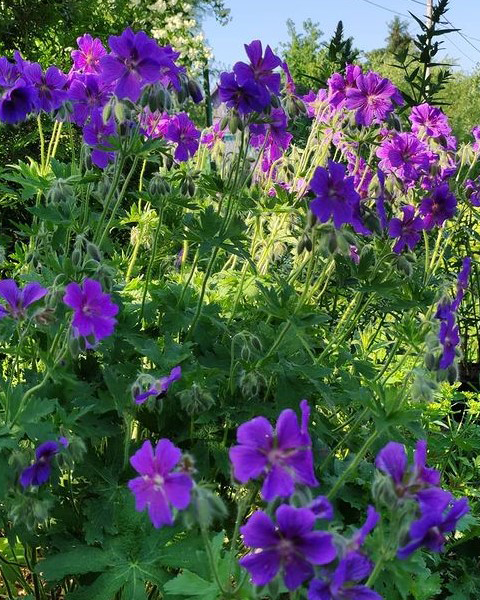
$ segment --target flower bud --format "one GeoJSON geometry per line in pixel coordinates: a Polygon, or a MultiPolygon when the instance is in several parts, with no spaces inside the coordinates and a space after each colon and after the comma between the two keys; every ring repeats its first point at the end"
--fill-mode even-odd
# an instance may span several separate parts
{"type": "Polygon", "coordinates": [[[124,105],[120,102],[116,102],[114,108],[114,112],[115,118],[118,124],[120,124],[124,123],[125,119],[125,112],[124,105]]]}
{"type": "Polygon", "coordinates": [[[102,117],[104,124],[108,123],[112,115],[113,109],[112,111],[112,106],[111,102],[108,102],[104,107],[102,113],[102,117]]]}
{"type": "Polygon", "coordinates": [[[194,103],[196,104],[200,103],[203,99],[203,94],[201,89],[198,83],[193,79],[189,78],[188,81],[188,88],[189,94],[194,103]]]}
{"type": "Polygon", "coordinates": [[[228,512],[221,498],[205,485],[197,485],[192,489],[191,502],[189,508],[185,511],[182,514],[186,524],[192,526],[196,523],[203,528],[209,528],[215,520],[220,520],[226,517],[228,512]]]}
{"type": "Polygon", "coordinates": [[[212,407],[214,403],[214,399],[211,393],[196,383],[193,383],[191,387],[184,390],[178,393],[182,408],[190,415],[199,414],[207,410],[212,407]]]}
{"type": "Polygon", "coordinates": [[[98,247],[94,244],[90,242],[87,242],[86,247],[86,251],[90,258],[97,262],[101,262],[102,258],[101,252],[100,251],[98,247]]]}
{"type": "Polygon", "coordinates": [[[82,265],[82,260],[83,258],[81,249],[79,247],[75,247],[73,251],[72,252],[71,261],[72,259],[72,264],[75,269],[79,269],[82,265]]]}

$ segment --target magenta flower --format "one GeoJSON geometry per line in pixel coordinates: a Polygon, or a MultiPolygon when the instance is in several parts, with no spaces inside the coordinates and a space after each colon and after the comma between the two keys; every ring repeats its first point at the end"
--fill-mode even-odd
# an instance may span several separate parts
{"type": "Polygon", "coordinates": [[[237,437],[238,445],[231,448],[229,454],[232,463],[235,478],[242,483],[246,483],[250,480],[265,477],[261,492],[264,499],[269,502],[278,497],[290,497],[294,492],[295,484],[301,484],[314,487],[318,485],[313,468],[313,459],[310,437],[308,433],[308,422],[310,411],[307,401],[303,400],[300,405],[302,416],[300,425],[294,410],[288,409],[281,412],[277,422],[275,432],[267,419],[263,417],[257,417],[241,425],[237,431],[237,437]]]}
{"type": "Polygon", "coordinates": [[[173,116],[169,121],[165,134],[166,139],[176,144],[174,156],[177,161],[186,161],[196,153],[199,145],[200,132],[195,126],[186,113],[180,113],[173,116]]]}
{"type": "Polygon", "coordinates": [[[376,153],[380,160],[379,167],[386,173],[391,173],[398,177],[405,185],[411,184],[419,179],[421,175],[427,173],[431,165],[438,156],[431,152],[426,144],[420,140],[412,133],[405,132],[395,134],[389,139],[384,140],[381,144],[376,153]]]}
{"type": "Polygon", "coordinates": [[[451,128],[448,122],[448,118],[439,108],[432,106],[427,103],[424,103],[413,108],[409,118],[412,124],[412,133],[418,133],[424,131],[429,137],[438,138],[442,136],[447,137],[451,135],[451,128]]]}
{"type": "Polygon", "coordinates": [[[354,65],[346,65],[345,76],[344,76],[339,73],[333,73],[327,82],[328,86],[328,99],[329,103],[333,109],[339,109],[344,106],[347,94],[350,89],[356,89],[356,80],[362,73],[361,67],[354,65]]]}
{"type": "Polygon", "coordinates": [[[336,556],[336,552],[331,534],[313,530],[316,519],[315,515],[307,508],[296,508],[283,504],[275,511],[276,523],[263,511],[255,511],[244,526],[240,528],[245,546],[256,549],[242,558],[239,562],[251,575],[253,584],[261,586],[265,585],[271,581],[281,569],[284,582],[288,590],[295,590],[306,580],[314,575],[313,565],[324,565],[333,561],[336,556]]]}
{"type": "Polygon", "coordinates": [[[107,83],[115,83],[114,92],[118,98],[129,98],[132,102],[136,102],[140,96],[141,90],[144,85],[157,82],[161,80],[169,82],[179,90],[180,85],[178,77],[180,70],[174,63],[173,56],[178,56],[170,47],[160,48],[157,43],[142,31],[135,33],[128,27],[120,36],[110,36],[109,43],[112,53],[100,57],[101,77],[107,83]]]}
{"type": "Polygon", "coordinates": [[[0,297],[6,301],[6,306],[0,304],[0,319],[8,315],[16,319],[25,317],[27,308],[32,304],[44,297],[49,291],[36,282],[28,283],[23,289],[19,289],[15,281],[11,279],[0,280],[0,297]]]}
{"type": "Polygon", "coordinates": [[[66,286],[63,301],[66,305],[73,309],[74,313],[72,323],[73,330],[75,337],[86,337],[93,336],[96,342],[111,335],[113,333],[116,322],[115,316],[118,312],[118,306],[112,302],[110,296],[102,291],[101,284],[97,281],[88,278],[83,281],[82,286],[75,282],[70,283],[66,286]]]}
{"type": "Polygon", "coordinates": [[[142,132],[148,137],[153,138],[165,137],[171,118],[166,112],[161,112],[157,110],[152,112],[148,106],[147,106],[140,115],[140,123],[142,128],[142,132]]]}
{"type": "Polygon", "coordinates": [[[423,222],[426,230],[430,230],[435,226],[441,226],[447,220],[451,218],[455,215],[457,203],[456,198],[449,188],[448,184],[445,183],[437,187],[427,196],[421,202],[419,209],[420,214],[424,216],[423,222]]]}
{"type": "Polygon", "coordinates": [[[329,160],[327,168],[321,167],[317,167],[310,183],[310,188],[316,196],[310,205],[310,210],[323,224],[332,218],[336,228],[340,228],[343,224],[349,224],[353,225],[356,220],[354,213],[359,204],[360,198],[354,187],[354,180],[353,176],[346,176],[346,169],[344,165],[329,160]]]}
{"type": "Polygon", "coordinates": [[[186,474],[172,471],[181,459],[181,452],[169,439],[161,439],[157,444],[154,451],[150,440],[145,441],[141,448],[130,458],[130,463],[140,476],[129,481],[128,486],[135,497],[136,511],[143,511],[146,507],[151,521],[155,528],[173,524],[172,506],[178,510],[184,510],[190,504],[190,495],[193,484],[193,480],[186,474]]]}
{"type": "Polygon", "coordinates": [[[151,396],[159,397],[163,397],[167,392],[171,384],[177,381],[181,378],[182,371],[180,366],[175,366],[171,371],[169,375],[161,378],[151,387],[146,391],[135,396],[135,400],[136,404],[142,404],[151,396]]]}
{"type": "Polygon", "coordinates": [[[220,121],[217,121],[212,127],[206,130],[202,134],[200,142],[205,145],[209,150],[212,150],[217,142],[222,141],[224,136],[224,131],[220,127],[220,121]]]}
{"type": "Polygon", "coordinates": [[[38,486],[43,484],[49,479],[51,472],[51,462],[53,458],[59,451],[59,447],[56,441],[47,441],[40,445],[36,450],[35,455],[36,459],[34,463],[22,471],[19,481],[21,485],[25,488],[31,485],[38,486]]]}
{"type": "Polygon", "coordinates": [[[104,123],[101,111],[98,108],[92,111],[90,122],[83,127],[83,139],[88,145],[92,146],[91,159],[93,164],[102,169],[106,168],[109,162],[114,160],[115,155],[113,151],[109,151],[104,148],[112,147],[107,138],[116,134],[116,125],[113,117],[106,123],[104,123]]]}
{"type": "Polygon", "coordinates": [[[389,235],[393,238],[398,238],[393,247],[394,252],[398,254],[401,253],[405,246],[412,250],[416,245],[421,237],[420,233],[424,228],[423,220],[419,216],[415,216],[415,208],[411,205],[402,206],[403,216],[403,220],[396,217],[391,219],[389,225],[389,235]]]}
{"type": "Polygon", "coordinates": [[[261,41],[255,40],[248,45],[244,44],[245,50],[251,63],[237,62],[234,66],[234,70],[237,80],[240,85],[244,85],[253,80],[269,90],[274,94],[278,96],[280,92],[281,77],[279,73],[274,73],[273,70],[283,64],[280,58],[276,56],[267,44],[264,55],[261,41]]]}
{"type": "Polygon", "coordinates": [[[464,497],[457,500],[454,500],[451,494],[442,490],[438,490],[434,502],[430,501],[426,506],[421,504],[421,514],[420,518],[412,523],[409,530],[409,535],[410,541],[404,546],[399,549],[397,555],[399,559],[404,559],[411,555],[414,551],[423,546],[434,552],[442,552],[446,539],[445,534],[449,533],[455,530],[458,522],[463,516],[469,512],[468,500],[464,497]]]}
{"type": "Polygon", "coordinates": [[[373,563],[361,553],[354,552],[350,552],[339,561],[338,565],[335,569],[327,578],[321,579],[313,579],[309,587],[308,594],[308,600],[382,600],[382,597],[376,592],[364,585],[359,583],[368,577],[373,569],[373,563]]]}
{"type": "Polygon", "coordinates": [[[351,110],[355,110],[355,119],[357,124],[368,126],[374,123],[382,123],[394,109],[394,104],[400,105],[403,104],[403,99],[397,88],[387,79],[373,72],[370,72],[365,75],[358,75],[355,81],[356,87],[349,88],[346,92],[346,107],[351,110]]]}
{"type": "Polygon", "coordinates": [[[78,50],[72,50],[71,55],[73,62],[73,69],[78,72],[86,74],[100,74],[100,59],[107,54],[106,50],[98,37],[94,39],[91,35],[86,34],[77,38],[78,50]]]}

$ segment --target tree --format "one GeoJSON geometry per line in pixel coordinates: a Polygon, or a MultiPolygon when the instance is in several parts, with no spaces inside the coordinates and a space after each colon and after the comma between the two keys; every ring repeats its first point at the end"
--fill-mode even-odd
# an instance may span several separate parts
{"type": "Polygon", "coordinates": [[[407,21],[403,21],[396,15],[393,20],[388,23],[388,34],[386,40],[385,40],[387,44],[385,49],[387,53],[392,54],[403,50],[407,50],[413,39],[408,30],[409,25],[407,21]]]}

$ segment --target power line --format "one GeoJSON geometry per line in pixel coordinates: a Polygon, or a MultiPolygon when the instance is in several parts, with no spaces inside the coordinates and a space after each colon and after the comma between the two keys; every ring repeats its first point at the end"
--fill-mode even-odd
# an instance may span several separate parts
{"type": "Polygon", "coordinates": [[[389,12],[406,18],[412,20],[411,16],[391,9],[372,1],[373,0],[362,0],[362,1],[372,5],[389,12]]]}

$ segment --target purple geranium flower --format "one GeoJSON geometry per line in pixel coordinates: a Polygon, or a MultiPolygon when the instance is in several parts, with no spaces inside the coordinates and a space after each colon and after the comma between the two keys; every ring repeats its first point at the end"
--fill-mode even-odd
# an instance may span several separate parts
{"type": "Polygon", "coordinates": [[[467,198],[471,201],[472,206],[479,207],[480,205],[480,183],[479,179],[475,180],[468,179],[464,182],[467,198]]]}
{"type": "Polygon", "coordinates": [[[456,295],[451,305],[451,309],[454,313],[459,309],[460,304],[463,299],[468,288],[468,283],[470,275],[471,269],[471,257],[465,257],[462,262],[462,267],[457,277],[457,286],[456,295]]]}
{"type": "Polygon", "coordinates": [[[37,109],[47,112],[58,109],[67,98],[67,93],[65,89],[67,82],[67,76],[54,66],[50,66],[44,74],[41,67],[38,63],[30,63],[25,65],[24,70],[24,75],[27,82],[30,83],[35,91],[35,102],[37,109]]]}
{"type": "Polygon", "coordinates": [[[406,245],[411,251],[420,239],[420,233],[424,228],[424,224],[422,218],[418,216],[415,216],[415,208],[411,205],[402,206],[403,215],[403,219],[396,218],[392,218],[389,224],[389,235],[393,238],[398,238],[394,245],[393,249],[397,254],[401,253],[406,245]]]}
{"type": "Polygon", "coordinates": [[[319,496],[309,503],[307,507],[310,511],[314,513],[317,519],[322,519],[329,520],[333,519],[334,514],[333,507],[326,496],[319,496]]]}
{"type": "Polygon", "coordinates": [[[68,97],[73,106],[73,120],[77,125],[83,126],[94,111],[101,111],[111,96],[111,87],[107,86],[97,75],[90,74],[83,77],[79,76],[72,80],[68,92],[68,97]]]}
{"type": "Polygon", "coordinates": [[[32,465],[23,470],[20,476],[20,483],[24,488],[33,485],[38,486],[43,484],[49,479],[51,471],[51,462],[53,458],[59,451],[59,447],[56,441],[47,441],[36,448],[35,456],[36,460],[32,465]]]}
{"type": "Polygon", "coordinates": [[[338,228],[345,224],[354,224],[355,219],[354,214],[355,208],[359,205],[360,197],[354,187],[354,180],[353,176],[346,176],[346,169],[344,165],[329,160],[327,168],[321,167],[317,167],[309,186],[316,196],[310,205],[310,210],[321,222],[326,223],[332,216],[335,227],[338,228]]]}
{"type": "Polygon", "coordinates": [[[212,127],[206,130],[202,134],[201,139],[201,143],[206,145],[209,150],[212,150],[218,141],[222,141],[224,136],[224,132],[220,126],[220,121],[217,121],[212,127]]]}
{"type": "Polygon", "coordinates": [[[113,151],[109,151],[100,147],[112,147],[107,138],[116,134],[116,125],[113,117],[105,124],[100,109],[94,109],[91,114],[91,118],[89,123],[83,127],[83,139],[88,145],[92,146],[91,159],[93,164],[102,169],[106,168],[109,162],[114,160],[115,155],[113,151]]]}
{"type": "Polygon", "coordinates": [[[404,546],[399,549],[397,555],[399,559],[404,559],[411,555],[414,551],[423,546],[434,552],[442,552],[444,548],[445,538],[445,534],[452,532],[455,528],[459,519],[469,512],[468,500],[464,497],[454,501],[451,494],[439,489],[433,502],[431,501],[425,506],[420,505],[422,510],[420,518],[412,523],[409,530],[409,535],[410,541],[404,546]]]}
{"type": "Polygon", "coordinates": [[[100,70],[100,59],[107,54],[106,50],[98,37],[94,39],[91,35],[87,34],[77,38],[78,50],[72,50],[71,55],[73,62],[73,70],[85,74],[99,74],[100,70]]]}
{"type": "Polygon", "coordinates": [[[88,278],[83,281],[82,286],[75,282],[68,284],[65,289],[65,294],[62,301],[68,306],[74,310],[72,325],[75,337],[83,336],[84,337],[93,336],[96,342],[112,334],[116,323],[115,315],[118,313],[118,306],[112,302],[110,296],[102,291],[101,284],[97,281],[88,278]]]}
{"type": "Polygon", "coordinates": [[[135,33],[128,27],[120,36],[110,36],[109,45],[113,53],[100,57],[101,77],[107,83],[115,83],[114,92],[118,98],[129,98],[132,102],[136,102],[140,96],[141,89],[145,84],[157,82],[166,78],[177,90],[180,86],[178,76],[180,70],[175,64],[172,57],[177,56],[170,47],[160,48],[157,43],[142,31],[135,33]]]}
{"type": "Polygon", "coordinates": [[[238,445],[231,448],[229,454],[232,463],[235,478],[242,483],[261,477],[265,477],[261,493],[264,499],[269,502],[277,497],[290,497],[294,491],[295,484],[301,484],[314,487],[318,485],[313,468],[313,457],[311,447],[311,441],[308,431],[308,422],[310,411],[307,401],[303,400],[300,404],[302,417],[300,425],[294,411],[290,409],[282,411],[277,422],[275,432],[267,419],[263,417],[257,417],[241,425],[237,431],[237,437],[238,445]]]}
{"type": "Polygon", "coordinates": [[[245,115],[254,112],[261,112],[270,104],[270,96],[267,89],[253,80],[247,80],[244,84],[240,84],[237,79],[235,73],[222,72],[220,76],[219,91],[219,99],[229,107],[236,109],[240,114],[245,115]]]}
{"type": "Polygon", "coordinates": [[[453,217],[456,211],[457,201],[455,196],[450,190],[449,186],[445,183],[437,187],[427,196],[421,202],[419,209],[420,214],[424,216],[423,222],[426,230],[430,230],[435,226],[441,226],[447,220],[453,217]]]}
{"type": "Polygon", "coordinates": [[[142,404],[146,401],[148,397],[152,396],[159,397],[163,397],[167,392],[171,384],[177,381],[181,378],[182,371],[180,365],[173,368],[168,376],[162,377],[152,386],[146,391],[142,393],[135,395],[135,400],[136,404],[142,404]]]}
{"type": "Polygon", "coordinates": [[[471,133],[474,138],[475,141],[472,145],[472,149],[476,152],[480,151],[480,125],[477,125],[472,128],[471,133]]]}
{"type": "Polygon", "coordinates": [[[35,104],[35,92],[31,86],[26,84],[23,79],[18,79],[15,83],[13,87],[8,88],[0,97],[0,121],[10,124],[14,124],[23,121],[29,113],[33,111],[35,104]]]}
{"type": "Polygon", "coordinates": [[[366,586],[358,583],[369,576],[373,569],[373,563],[361,553],[354,552],[350,552],[339,561],[338,565],[328,579],[313,579],[309,587],[308,594],[308,600],[381,600],[381,596],[377,593],[366,586]]]}
{"type": "Polygon", "coordinates": [[[323,565],[331,562],[336,557],[336,552],[331,534],[317,531],[313,531],[316,519],[315,515],[307,508],[296,508],[283,504],[276,511],[276,524],[264,511],[256,511],[244,526],[240,528],[245,545],[256,550],[239,560],[239,564],[249,572],[255,585],[267,585],[282,569],[285,586],[290,590],[294,590],[314,574],[313,565],[323,565]]]}
{"type": "Polygon", "coordinates": [[[137,511],[142,511],[147,508],[149,516],[155,528],[173,524],[172,506],[178,510],[184,510],[190,504],[190,495],[193,484],[192,479],[185,473],[172,472],[181,459],[181,452],[169,439],[161,439],[157,444],[154,451],[151,443],[148,439],[142,446],[130,459],[131,465],[141,476],[129,481],[128,486],[135,497],[137,511]]]}
{"type": "Polygon", "coordinates": [[[424,174],[429,170],[430,166],[438,156],[430,151],[425,142],[421,141],[412,133],[405,132],[401,133],[396,133],[389,139],[384,140],[381,144],[376,153],[380,160],[379,167],[386,173],[392,173],[400,179],[407,186],[418,180],[420,176],[424,174]]]}
{"type": "Polygon", "coordinates": [[[261,40],[254,40],[248,45],[244,45],[247,55],[250,60],[250,65],[243,62],[237,62],[233,69],[239,84],[244,85],[252,80],[267,88],[274,94],[278,96],[280,92],[281,77],[279,73],[274,73],[273,70],[283,64],[280,58],[274,54],[269,45],[267,45],[264,56],[261,40]]]}
{"type": "Polygon", "coordinates": [[[0,280],[0,297],[6,301],[7,305],[0,305],[0,319],[8,315],[16,319],[25,317],[25,311],[30,305],[39,300],[47,294],[48,290],[36,282],[28,283],[23,289],[19,289],[15,281],[10,279],[0,280]]]}
{"type": "Polygon", "coordinates": [[[336,109],[341,108],[345,103],[348,91],[356,88],[356,80],[362,73],[361,67],[356,65],[347,65],[345,71],[345,77],[339,73],[333,73],[327,82],[328,86],[328,99],[331,106],[336,109]]]}
{"type": "Polygon", "coordinates": [[[394,442],[390,442],[378,453],[375,463],[376,467],[391,477],[394,487],[396,493],[399,498],[410,497],[418,492],[418,490],[438,485],[440,481],[440,472],[426,466],[426,459],[427,445],[425,440],[419,440],[416,445],[414,456],[414,464],[409,467],[406,451],[404,445],[394,442]]]}
{"type": "Polygon", "coordinates": [[[170,118],[165,134],[165,138],[170,141],[176,143],[176,147],[174,156],[177,161],[186,161],[196,153],[199,145],[200,132],[195,126],[186,113],[179,113],[170,118]]]}
{"type": "Polygon", "coordinates": [[[348,89],[346,93],[346,107],[351,110],[355,110],[355,119],[357,124],[368,126],[374,123],[382,123],[394,109],[394,103],[398,105],[403,104],[403,99],[397,88],[387,79],[382,77],[374,72],[370,72],[365,75],[358,75],[355,81],[357,87],[348,89]]]}
{"type": "Polygon", "coordinates": [[[451,128],[449,125],[447,116],[438,108],[430,105],[428,103],[424,103],[413,108],[409,118],[412,124],[412,132],[416,133],[424,131],[429,137],[436,138],[443,136],[448,137],[451,133],[451,128]]]}
{"type": "Polygon", "coordinates": [[[373,506],[369,505],[367,509],[367,516],[364,523],[353,535],[348,545],[349,550],[353,551],[357,551],[364,543],[366,538],[375,527],[379,521],[380,517],[379,513],[375,510],[373,506]]]}
{"type": "Polygon", "coordinates": [[[455,322],[454,314],[450,313],[440,324],[439,336],[439,340],[442,345],[443,349],[442,355],[440,359],[439,366],[440,369],[446,369],[453,364],[456,355],[455,350],[460,342],[459,330],[455,322]]]}

